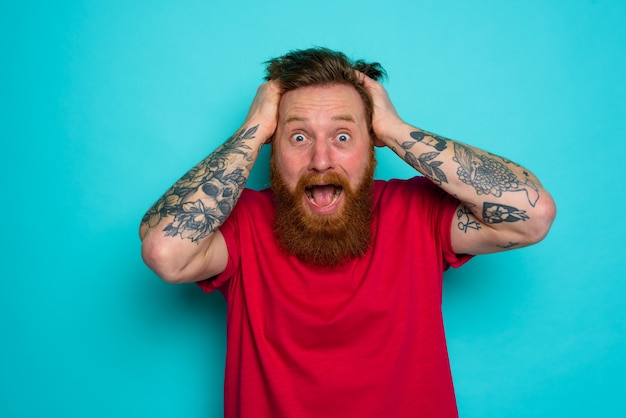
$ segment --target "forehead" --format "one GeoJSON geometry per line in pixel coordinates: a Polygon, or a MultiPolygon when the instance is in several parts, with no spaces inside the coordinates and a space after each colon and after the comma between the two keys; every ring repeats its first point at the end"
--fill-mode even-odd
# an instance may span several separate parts
{"type": "Polygon", "coordinates": [[[279,119],[284,123],[292,121],[326,116],[333,117],[351,118],[356,122],[364,119],[365,111],[365,107],[362,98],[354,87],[348,85],[336,84],[331,85],[304,87],[289,91],[283,94],[279,106],[279,119]]]}

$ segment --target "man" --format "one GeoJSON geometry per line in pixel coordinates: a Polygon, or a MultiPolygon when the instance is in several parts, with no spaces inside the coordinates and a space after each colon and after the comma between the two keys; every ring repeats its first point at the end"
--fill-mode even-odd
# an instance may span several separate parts
{"type": "Polygon", "coordinates": [[[553,201],[533,174],[508,160],[413,127],[399,117],[378,79],[384,74],[380,65],[351,61],[341,53],[319,48],[291,52],[268,62],[266,82],[260,86],[245,121],[235,135],[178,181],[146,214],[141,224],[142,254],[147,264],[163,279],[172,283],[197,282],[206,291],[221,290],[228,303],[228,339],[225,380],[225,415],[252,417],[457,417],[457,413],[441,314],[442,274],[449,266],[459,267],[473,255],[518,248],[542,240],[556,215],[553,201]],[[423,175],[408,180],[374,181],[374,146],[387,146],[423,175]],[[254,191],[243,188],[263,145],[271,143],[271,190],[254,191]]]}

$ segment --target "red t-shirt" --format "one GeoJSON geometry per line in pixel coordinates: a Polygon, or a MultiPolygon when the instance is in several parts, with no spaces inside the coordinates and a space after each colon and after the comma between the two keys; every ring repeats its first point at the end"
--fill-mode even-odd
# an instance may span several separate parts
{"type": "Polygon", "coordinates": [[[461,266],[470,256],[458,256],[451,250],[450,229],[458,202],[422,176],[409,180],[375,181],[373,243],[365,255],[333,269],[313,267],[282,251],[273,235],[274,206],[271,191],[245,190],[231,215],[220,229],[228,246],[229,260],[224,273],[198,284],[206,291],[221,290],[227,301],[227,350],[225,380],[225,417],[342,417],[457,417],[457,411],[445,339],[441,308],[443,271],[450,266],[461,266]]]}

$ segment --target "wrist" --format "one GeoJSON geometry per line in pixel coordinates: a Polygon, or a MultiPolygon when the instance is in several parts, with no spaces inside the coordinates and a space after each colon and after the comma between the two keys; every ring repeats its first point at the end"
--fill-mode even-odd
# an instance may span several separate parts
{"type": "Polygon", "coordinates": [[[399,120],[398,122],[385,125],[385,130],[378,133],[377,131],[377,137],[380,142],[384,145],[390,148],[395,148],[398,144],[398,142],[402,143],[408,138],[410,138],[410,134],[414,128],[407,124],[399,120]]]}
{"type": "Polygon", "coordinates": [[[268,142],[274,134],[275,130],[275,123],[270,123],[266,121],[259,119],[251,118],[246,120],[240,129],[245,129],[246,131],[254,127],[253,140],[261,145],[268,142]]]}

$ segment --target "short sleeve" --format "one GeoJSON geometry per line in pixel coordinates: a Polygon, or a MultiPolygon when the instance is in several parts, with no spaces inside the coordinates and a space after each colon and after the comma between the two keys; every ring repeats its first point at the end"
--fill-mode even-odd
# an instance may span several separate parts
{"type": "Polygon", "coordinates": [[[459,201],[448,194],[444,199],[443,210],[441,216],[441,220],[439,224],[439,235],[441,242],[444,259],[448,265],[457,268],[469,261],[474,256],[467,254],[457,254],[452,250],[451,235],[451,230],[453,219],[457,210],[458,210],[459,201]]]}
{"type": "Polygon", "coordinates": [[[238,218],[243,205],[240,205],[239,202],[219,230],[223,236],[227,247],[228,255],[228,260],[225,270],[221,273],[211,278],[197,282],[197,284],[203,291],[208,293],[219,289],[224,294],[226,294],[229,281],[235,274],[239,266],[240,254],[238,218]]]}
{"type": "Polygon", "coordinates": [[[471,259],[472,255],[461,254],[457,254],[452,250],[451,233],[452,223],[460,202],[454,197],[446,192],[424,176],[418,176],[406,181],[409,190],[412,195],[410,198],[420,200],[422,206],[429,214],[428,218],[436,241],[437,241],[445,263],[444,269],[448,269],[451,266],[455,268],[459,267],[471,259]]]}

